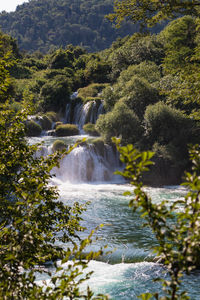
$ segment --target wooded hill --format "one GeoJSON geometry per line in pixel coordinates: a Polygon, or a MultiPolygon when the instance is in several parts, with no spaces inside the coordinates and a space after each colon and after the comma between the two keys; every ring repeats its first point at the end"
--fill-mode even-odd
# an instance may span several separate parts
{"type": "Polygon", "coordinates": [[[15,12],[7,13],[5,11],[0,14],[0,27],[3,32],[8,34],[17,39],[20,49],[22,49],[30,52],[38,50],[44,52],[60,47],[64,47],[69,44],[84,46],[89,51],[98,51],[109,47],[113,41],[120,37],[133,34],[135,32],[139,30],[138,25],[135,25],[130,22],[126,22],[120,29],[116,29],[114,25],[104,17],[113,10],[113,0],[30,0],[29,2],[18,6],[15,12]]]}
{"type": "Polygon", "coordinates": [[[65,114],[66,103],[70,103],[70,96],[73,92],[79,90],[77,100],[83,103],[102,100],[104,104],[105,114],[101,115],[93,127],[101,136],[104,142],[111,143],[111,136],[121,137],[123,144],[133,143],[141,150],[152,149],[156,154],[155,159],[159,162],[153,181],[158,184],[167,183],[177,183],[188,166],[188,144],[199,143],[200,129],[199,74],[200,50],[199,20],[187,15],[172,22],[156,35],[137,34],[115,41],[110,48],[97,53],[88,53],[83,47],[70,45],[65,48],[61,48],[44,55],[38,53],[28,54],[20,54],[12,38],[1,33],[1,39],[4,44],[4,50],[12,50],[14,58],[18,58],[17,63],[10,70],[12,77],[9,89],[11,102],[11,107],[17,110],[24,105],[21,100],[34,103],[35,113],[44,114],[48,117],[50,112],[65,114]]]}

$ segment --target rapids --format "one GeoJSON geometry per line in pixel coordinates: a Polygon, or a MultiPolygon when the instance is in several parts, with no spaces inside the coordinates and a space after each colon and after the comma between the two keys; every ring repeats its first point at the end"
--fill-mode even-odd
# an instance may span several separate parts
{"type": "MultiPolygon", "coordinates": [[[[80,146],[75,149],[65,158],[61,162],[61,168],[52,170],[57,175],[53,180],[53,184],[57,185],[60,193],[60,199],[67,204],[71,204],[77,201],[83,204],[89,202],[91,203],[83,214],[83,225],[87,227],[86,231],[81,233],[81,237],[86,237],[92,229],[101,224],[105,225],[96,234],[99,239],[86,250],[98,250],[100,246],[108,245],[108,250],[112,250],[111,254],[102,256],[99,261],[91,261],[88,266],[89,270],[93,270],[95,272],[87,283],[95,293],[104,293],[110,295],[110,299],[121,300],[137,299],[137,296],[143,292],[154,292],[161,289],[158,283],[153,282],[153,278],[160,276],[167,276],[163,272],[163,267],[153,261],[152,247],[156,242],[154,237],[149,228],[142,228],[143,221],[138,214],[132,212],[128,205],[130,199],[122,194],[127,190],[131,190],[131,186],[124,182],[121,178],[112,176],[113,171],[120,167],[116,155],[110,148],[106,150],[103,157],[98,154],[91,145],[91,147],[80,146]],[[94,161],[90,164],[86,161],[94,161]]],[[[147,187],[147,191],[156,203],[166,199],[172,202],[176,199],[180,199],[184,196],[185,192],[184,188],[177,186],[168,186],[170,187],[156,188],[147,187]]],[[[200,272],[196,271],[191,275],[183,278],[183,289],[186,288],[189,292],[192,300],[200,300],[200,272]]],[[[56,137],[45,136],[41,138],[34,138],[30,139],[30,144],[43,140],[44,144],[38,155],[46,155],[51,152],[51,146],[56,137]]],[[[61,138],[68,144],[72,143],[81,136],[73,137],[61,138]]],[[[44,279],[41,274],[39,280],[44,279]]]]}

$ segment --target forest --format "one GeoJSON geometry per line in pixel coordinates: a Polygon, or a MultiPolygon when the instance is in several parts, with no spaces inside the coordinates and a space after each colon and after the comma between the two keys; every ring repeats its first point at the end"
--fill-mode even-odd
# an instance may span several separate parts
{"type": "Polygon", "coordinates": [[[128,21],[124,23],[120,29],[116,29],[114,25],[104,16],[112,12],[113,6],[112,0],[92,0],[88,1],[78,0],[74,1],[66,0],[38,0],[33,0],[18,6],[15,12],[7,13],[4,11],[0,13],[0,27],[3,32],[8,34],[17,39],[20,49],[30,52],[39,51],[46,53],[51,49],[54,50],[60,47],[64,47],[69,44],[77,45],[81,45],[90,52],[98,51],[109,47],[113,41],[120,37],[130,35],[139,30],[139,26],[128,21]]]}
{"type": "MultiPolygon", "coordinates": [[[[93,128],[105,143],[111,143],[111,136],[121,137],[122,144],[134,143],[139,150],[151,150],[156,153],[155,157],[156,165],[146,179],[150,183],[156,185],[180,183],[184,170],[191,168],[188,157],[188,145],[198,143],[200,130],[199,123],[199,85],[196,81],[198,74],[200,38],[199,33],[199,20],[188,15],[171,22],[158,34],[147,34],[137,33],[115,41],[111,47],[96,53],[88,53],[83,47],[70,45],[45,54],[37,53],[21,53],[14,39],[1,32],[1,39],[4,46],[4,52],[12,50],[12,58],[18,62],[10,68],[11,80],[9,88],[11,106],[18,110],[21,106],[21,100],[33,101],[36,114],[41,114],[46,116],[51,124],[50,115],[52,111],[57,112],[57,122],[64,116],[67,103],[86,103],[90,101],[103,101],[105,113],[100,116],[93,128]],[[78,98],[70,100],[70,95],[78,90],[78,98]]],[[[40,134],[42,129],[37,127],[38,131],[32,134],[40,134]]],[[[52,126],[45,123],[48,129],[52,126]]]]}
{"type": "MultiPolygon", "coordinates": [[[[79,290],[80,284],[91,276],[90,272],[81,278],[88,263],[103,253],[103,249],[85,254],[85,248],[92,243],[92,236],[95,230],[84,240],[78,236],[86,229],[81,224],[82,219],[81,215],[89,204],[83,205],[76,202],[71,206],[60,201],[57,189],[48,184],[52,177],[51,169],[59,166],[60,160],[80,146],[88,147],[90,141],[78,140],[76,144],[67,148],[59,138],[79,135],[81,130],[95,138],[93,143],[100,156],[107,145],[120,153],[126,172],[120,172],[135,188],[132,199],[128,205],[135,211],[139,209],[158,240],[157,252],[168,267],[171,281],[164,281],[164,287],[168,296],[147,293],[140,299],[189,299],[184,291],[179,293],[180,278],[184,272],[188,273],[199,265],[199,214],[200,208],[199,199],[200,181],[199,177],[200,111],[200,82],[199,78],[200,52],[200,18],[189,11],[187,15],[181,8],[181,15],[172,20],[158,33],[140,32],[131,34],[129,22],[125,27],[130,35],[119,37],[116,28],[106,37],[91,36],[86,29],[89,22],[88,17],[83,30],[80,22],[77,31],[85,38],[89,36],[88,40],[66,40],[67,32],[62,33],[61,22],[66,1],[60,1],[54,12],[54,27],[58,22],[59,32],[53,30],[52,39],[45,42],[39,35],[30,21],[38,23],[37,18],[33,20],[28,16],[37,16],[41,22],[53,24],[51,19],[43,21],[43,13],[53,7],[53,1],[32,0],[27,4],[19,7],[14,14],[1,13],[0,22],[2,30],[0,34],[0,97],[1,101],[0,132],[2,139],[0,169],[1,228],[0,235],[0,298],[5,299],[69,299],[108,299],[103,295],[95,296],[89,288],[85,291],[79,290]],[[157,186],[181,184],[184,173],[187,181],[185,185],[189,190],[183,201],[176,200],[168,209],[168,204],[164,201],[157,206],[142,189],[141,177],[147,185],[157,186]],[[48,132],[57,139],[52,148],[53,152],[49,157],[36,155],[39,146],[27,144],[27,138],[40,137],[42,133],[48,132]],[[35,283],[35,273],[44,271],[52,278],[52,284],[44,289],[35,283]],[[73,117],[78,107],[87,107],[89,113],[82,121],[80,129],[73,117]],[[58,259],[65,263],[72,260],[73,264],[68,266],[67,271],[56,264],[58,259]],[[48,262],[52,262],[57,269],[57,273],[46,270],[48,262]],[[6,29],[6,21],[15,25],[19,33],[13,29],[6,29]],[[95,120],[91,116],[95,109],[100,111],[95,120]],[[10,17],[26,22],[21,25],[13,19],[9,21],[10,17]],[[184,211],[176,212],[179,204],[184,207],[184,211]],[[22,18],[17,15],[26,11],[27,17],[22,18]],[[62,243],[70,244],[69,248],[62,248],[62,243]],[[39,9],[44,4],[50,8],[39,9]],[[30,28],[24,33],[19,30],[30,28]],[[57,37],[64,40],[56,42],[57,37]],[[150,172],[143,174],[150,167],[150,172]],[[96,46],[90,44],[91,39],[96,46]],[[36,10],[37,14],[30,12],[36,10]]],[[[80,19],[80,6],[86,11],[93,7],[98,16],[109,14],[110,1],[77,1],[66,5],[69,14],[80,19]]],[[[111,19],[117,17],[120,23],[126,15],[126,10],[120,6],[119,15],[110,15],[111,19]]],[[[145,21],[155,22],[162,14],[147,15],[145,21]]],[[[90,28],[96,22],[97,16],[87,13],[91,18],[90,28]]],[[[50,34],[51,29],[44,27],[43,38],[50,34]]],[[[164,17],[169,13],[165,10],[164,17]]],[[[145,6],[145,12],[150,8],[145,6]]]]}

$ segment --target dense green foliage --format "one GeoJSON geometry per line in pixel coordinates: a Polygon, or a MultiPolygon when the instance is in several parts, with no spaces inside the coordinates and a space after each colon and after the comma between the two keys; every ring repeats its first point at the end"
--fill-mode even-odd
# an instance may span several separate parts
{"type": "MultiPolygon", "coordinates": [[[[109,144],[113,135],[121,136],[123,143],[129,142],[136,143],[139,149],[150,149],[156,152],[155,159],[164,165],[159,169],[164,169],[168,179],[172,178],[170,182],[164,180],[158,183],[179,183],[182,171],[190,166],[187,148],[188,143],[198,143],[200,134],[199,115],[200,108],[199,95],[200,88],[199,73],[200,39],[199,30],[200,26],[199,19],[191,16],[185,16],[171,22],[157,35],[137,33],[130,37],[116,40],[111,47],[103,51],[91,54],[81,47],[69,45],[65,48],[61,48],[44,55],[37,53],[21,55],[15,50],[15,58],[18,54],[18,62],[10,70],[12,75],[9,85],[11,107],[17,110],[21,107],[21,98],[28,102],[33,102],[36,113],[44,116],[39,122],[43,130],[52,129],[52,123],[65,120],[66,109],[70,107],[70,115],[66,123],[74,123],[73,113],[83,105],[90,101],[91,105],[87,104],[87,116],[84,123],[93,122],[90,118],[95,106],[96,113],[102,102],[104,107],[103,113],[97,122],[96,129],[109,144]],[[52,111],[57,112],[57,116],[53,120],[46,114],[52,111]],[[78,91],[78,97],[70,97],[74,91],[78,91]],[[170,177],[172,173],[176,174],[174,178],[170,177]],[[170,170],[165,170],[168,164],[170,170]]],[[[9,37],[2,34],[2,42],[7,41],[7,49],[17,49],[16,43],[9,37]]],[[[35,2],[30,0],[31,5],[35,2]]]]}
{"type": "Polygon", "coordinates": [[[134,187],[133,193],[127,192],[125,194],[133,197],[129,204],[133,211],[139,211],[141,215],[145,220],[145,225],[150,227],[155,234],[158,244],[154,249],[157,255],[160,259],[167,267],[166,272],[170,277],[169,279],[157,278],[163,283],[164,296],[157,292],[155,294],[145,293],[140,296],[141,299],[180,300],[184,300],[189,299],[186,292],[180,290],[181,282],[181,278],[184,273],[189,274],[193,270],[200,265],[199,255],[200,235],[199,237],[200,223],[200,182],[199,178],[200,172],[200,147],[197,145],[190,149],[190,159],[193,163],[192,172],[186,172],[186,182],[182,184],[187,187],[188,191],[184,200],[175,200],[172,204],[168,201],[163,201],[160,203],[154,203],[148,194],[144,191],[141,179],[144,171],[148,171],[149,166],[154,163],[150,160],[154,154],[150,151],[146,152],[140,152],[130,144],[121,148],[119,140],[115,140],[122,162],[126,164],[123,172],[116,172],[128,179],[134,187]]]}
{"type": "MultiPolygon", "coordinates": [[[[28,146],[25,140],[25,126],[29,127],[29,132],[39,126],[18,111],[31,103],[43,130],[49,130],[54,122],[57,136],[78,134],[78,127],[73,124],[61,124],[66,112],[66,105],[70,104],[73,113],[77,104],[81,106],[88,101],[104,105],[105,114],[101,114],[95,126],[88,123],[84,128],[95,129],[101,134],[101,138],[92,142],[98,154],[104,155],[104,142],[111,143],[112,136],[121,137],[122,144],[134,143],[138,150],[130,146],[118,148],[127,166],[124,174],[135,186],[135,198],[130,204],[135,210],[140,207],[159,242],[157,252],[168,266],[171,281],[164,281],[167,296],[161,299],[188,299],[185,293],[179,293],[180,275],[184,272],[189,273],[195,266],[199,266],[199,189],[199,146],[192,148],[190,155],[194,165],[189,160],[188,143],[200,143],[200,36],[199,32],[200,22],[199,17],[184,16],[168,24],[161,33],[156,35],[138,34],[115,41],[110,48],[98,53],[90,54],[82,47],[69,45],[65,48],[68,43],[79,44],[79,36],[85,36],[82,45],[94,50],[105,48],[115,29],[107,27],[106,22],[101,17],[111,5],[110,1],[76,1],[72,3],[64,0],[54,1],[32,0],[18,8],[16,12],[11,14],[1,13],[0,20],[4,31],[7,22],[13,26],[9,31],[20,40],[20,45],[27,49],[46,51],[52,46],[65,45],[44,55],[39,52],[31,54],[20,54],[15,40],[0,32],[0,102],[7,104],[0,111],[0,132],[2,143],[0,150],[1,201],[0,262],[0,298],[33,299],[73,299],[80,298],[91,299],[92,295],[89,289],[86,296],[79,291],[79,284],[83,281],[76,278],[80,273],[78,267],[85,268],[89,260],[96,255],[91,254],[83,261],[82,253],[86,244],[91,243],[91,237],[80,243],[80,250],[76,244],[78,237],[77,232],[83,229],[79,225],[81,211],[85,209],[76,203],[74,207],[67,207],[59,201],[56,189],[49,185],[51,168],[58,165],[59,156],[57,152],[48,158],[36,156],[37,146],[28,146]],[[182,203],[183,211],[174,213],[180,202],[168,207],[167,202],[156,206],[142,189],[141,177],[142,173],[150,163],[151,152],[140,153],[138,149],[149,149],[155,151],[154,160],[160,163],[155,173],[154,184],[165,184],[167,180],[156,181],[162,171],[168,179],[167,184],[179,183],[184,170],[193,168],[193,173],[186,172],[186,185],[190,190],[182,203]],[[36,285],[34,272],[39,269],[43,271],[43,266],[47,260],[55,261],[59,258],[65,262],[74,257],[72,265],[67,271],[52,278],[53,285],[44,290],[36,285]],[[64,251],[61,244],[70,242],[75,246],[64,251]],[[73,99],[70,94],[77,90],[79,98],[73,99]],[[179,169],[174,178],[170,176],[175,169],[179,169]],[[71,23],[63,21],[67,15],[71,23]],[[106,32],[106,36],[101,37],[99,32],[106,32]],[[70,34],[74,41],[66,39],[70,34]],[[58,35],[56,28],[64,34],[58,35]],[[72,18],[76,19],[76,24],[72,23],[72,18]],[[50,40],[45,40],[48,34],[50,40]],[[94,46],[89,45],[91,40],[94,46]]],[[[170,7],[171,1],[141,1],[141,6],[129,12],[134,18],[134,13],[138,13],[136,20],[156,22],[175,13],[198,12],[196,1],[173,1],[174,6],[170,7]],[[151,7],[153,15],[145,15],[151,7]]],[[[63,143],[56,141],[54,148],[64,148],[63,143]]],[[[122,9],[124,3],[135,4],[137,1],[120,1],[122,9]]],[[[149,299],[152,295],[148,294],[142,299],[149,299]]],[[[154,298],[160,299],[157,293],[154,298]]]]}
{"type": "Polygon", "coordinates": [[[122,136],[122,140],[125,145],[128,141],[133,143],[137,142],[142,133],[142,129],[140,125],[139,120],[135,113],[129,109],[127,105],[123,103],[117,103],[114,109],[110,112],[105,115],[101,115],[98,120],[96,126],[97,129],[101,134],[104,138],[106,142],[110,141],[111,137],[116,136],[122,136]]]}
{"type": "Polygon", "coordinates": [[[10,13],[2,12],[0,14],[0,26],[3,31],[4,32],[9,34],[18,40],[20,49],[31,51],[36,51],[47,52],[51,49],[53,49],[70,44],[77,45],[81,45],[89,51],[95,51],[104,49],[109,46],[117,37],[122,37],[135,32],[138,28],[138,26],[128,22],[119,30],[113,27],[109,21],[105,19],[105,15],[113,11],[113,4],[112,0],[91,0],[87,1],[79,0],[74,1],[66,0],[30,0],[29,2],[18,6],[15,12],[10,13]]]}
{"type": "MultiPolygon", "coordinates": [[[[0,150],[0,204],[1,217],[0,222],[0,299],[62,299],[67,296],[70,299],[77,299],[81,297],[88,299],[92,299],[92,293],[89,289],[85,294],[79,291],[79,285],[84,279],[76,278],[81,274],[81,270],[87,266],[88,259],[84,255],[84,262],[82,252],[86,245],[92,241],[90,236],[87,240],[79,241],[78,232],[84,230],[79,224],[81,219],[80,214],[85,208],[76,203],[71,207],[64,204],[58,198],[58,192],[54,186],[49,186],[50,174],[51,169],[59,164],[60,156],[57,152],[53,155],[46,157],[47,158],[35,156],[38,146],[29,146],[25,139],[25,132],[24,123],[27,116],[21,113],[16,113],[10,110],[6,107],[1,107],[0,116],[0,134],[2,142],[0,150]],[[50,284],[44,288],[36,283],[36,276],[35,272],[45,272],[44,264],[48,261],[56,262],[59,258],[64,263],[71,260],[71,263],[63,269],[62,263],[58,270],[52,275],[50,271],[46,272],[51,276],[50,284]],[[80,246],[76,246],[78,241],[80,246]],[[62,247],[68,243],[67,247],[62,247]]],[[[96,257],[91,252],[88,258],[96,257]]],[[[88,273],[85,278],[88,278],[88,273]]]]}
{"type": "Polygon", "coordinates": [[[138,2],[137,0],[114,0],[114,13],[109,16],[110,20],[115,20],[119,26],[123,20],[127,17],[131,18],[134,23],[140,21],[143,26],[147,24],[152,26],[163,20],[189,14],[190,15],[198,15],[199,11],[199,0],[165,0],[161,1],[149,0],[143,0],[138,2]]]}

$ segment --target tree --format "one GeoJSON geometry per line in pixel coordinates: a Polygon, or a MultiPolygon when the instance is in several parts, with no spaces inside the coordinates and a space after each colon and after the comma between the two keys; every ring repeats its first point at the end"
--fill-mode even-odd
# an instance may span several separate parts
{"type": "Polygon", "coordinates": [[[129,142],[135,143],[139,138],[140,137],[142,132],[142,128],[139,120],[135,113],[128,108],[128,106],[123,103],[117,103],[112,111],[104,115],[100,115],[98,121],[97,119],[96,127],[97,131],[99,131],[106,141],[109,142],[111,141],[111,137],[116,136],[118,137],[121,136],[123,144],[125,144],[129,142]]]}
{"type": "Polygon", "coordinates": [[[186,116],[180,111],[167,105],[162,102],[155,103],[157,104],[147,106],[144,117],[145,134],[149,141],[151,145],[157,142],[164,145],[171,143],[177,146],[182,150],[187,147],[187,144],[191,143],[193,138],[192,132],[195,127],[195,122],[186,116]]]}
{"type": "Polygon", "coordinates": [[[70,98],[71,91],[70,80],[66,77],[62,75],[57,75],[43,85],[40,91],[40,96],[41,106],[44,111],[52,111],[52,110],[57,112],[64,111],[66,105],[70,98]]]}
{"type": "Polygon", "coordinates": [[[200,4],[198,0],[165,0],[161,1],[149,0],[144,0],[140,1],[134,0],[114,0],[114,13],[109,14],[108,17],[111,21],[115,21],[118,26],[121,25],[122,21],[127,17],[128,17],[135,23],[139,22],[143,25],[148,25],[152,26],[161,21],[171,18],[175,18],[175,17],[189,14],[190,15],[199,15],[199,10],[200,4]]]}
{"type": "MultiPolygon", "coordinates": [[[[38,146],[36,145],[32,146],[28,145],[25,139],[25,131],[24,124],[27,117],[26,114],[18,113],[8,110],[6,106],[1,106],[0,115],[0,137],[2,142],[0,149],[0,210],[1,214],[0,227],[0,299],[61,299],[65,296],[72,300],[81,297],[92,298],[92,294],[89,290],[85,293],[79,292],[79,286],[83,279],[76,278],[87,265],[88,259],[83,261],[83,256],[82,252],[86,245],[91,242],[91,235],[88,239],[81,241],[78,236],[78,232],[83,230],[79,223],[81,219],[80,214],[85,208],[76,203],[71,207],[58,200],[58,192],[54,186],[49,186],[49,181],[51,178],[50,172],[54,166],[58,166],[60,158],[60,154],[56,153],[47,157],[38,157],[36,153],[38,146]],[[59,268],[61,274],[57,273],[53,276],[50,272],[46,272],[48,276],[52,275],[51,282],[52,286],[44,288],[36,284],[35,279],[35,272],[45,272],[44,266],[46,261],[51,261],[55,263],[55,268],[57,259],[61,259],[63,263],[72,260],[67,269],[59,268]],[[63,247],[64,243],[68,245],[66,248],[63,247]],[[76,246],[78,241],[81,246],[76,246]]],[[[96,257],[91,252],[90,257],[96,257]]],[[[85,278],[88,278],[88,273],[85,278]]]]}
{"type": "MultiPolygon", "coordinates": [[[[88,256],[83,255],[83,250],[92,240],[92,233],[85,241],[79,238],[78,233],[85,229],[80,226],[81,212],[86,208],[76,203],[71,207],[58,200],[59,196],[56,187],[50,185],[52,167],[58,167],[62,156],[69,152],[56,153],[46,157],[39,157],[37,152],[39,145],[30,146],[27,142],[25,136],[25,123],[27,119],[27,113],[21,111],[17,113],[9,109],[8,99],[6,103],[0,105],[0,136],[1,140],[0,153],[0,272],[0,299],[10,299],[25,300],[42,299],[76,299],[80,298],[89,299],[95,298],[89,288],[85,292],[78,289],[80,285],[90,274],[83,276],[82,272],[87,266],[89,260],[95,258],[97,253],[89,253],[88,256]],[[35,272],[46,272],[50,280],[50,286],[41,286],[36,283],[35,272]],[[46,270],[45,264],[48,260],[56,270],[54,274],[46,270]],[[61,259],[61,266],[57,266],[57,259],[61,259]],[[68,262],[65,270],[62,264],[68,262]]],[[[7,97],[7,87],[6,83],[9,76],[5,67],[4,58],[0,58],[0,65],[0,85],[3,96],[7,97]]],[[[97,299],[107,299],[103,295],[97,299]]]]}

